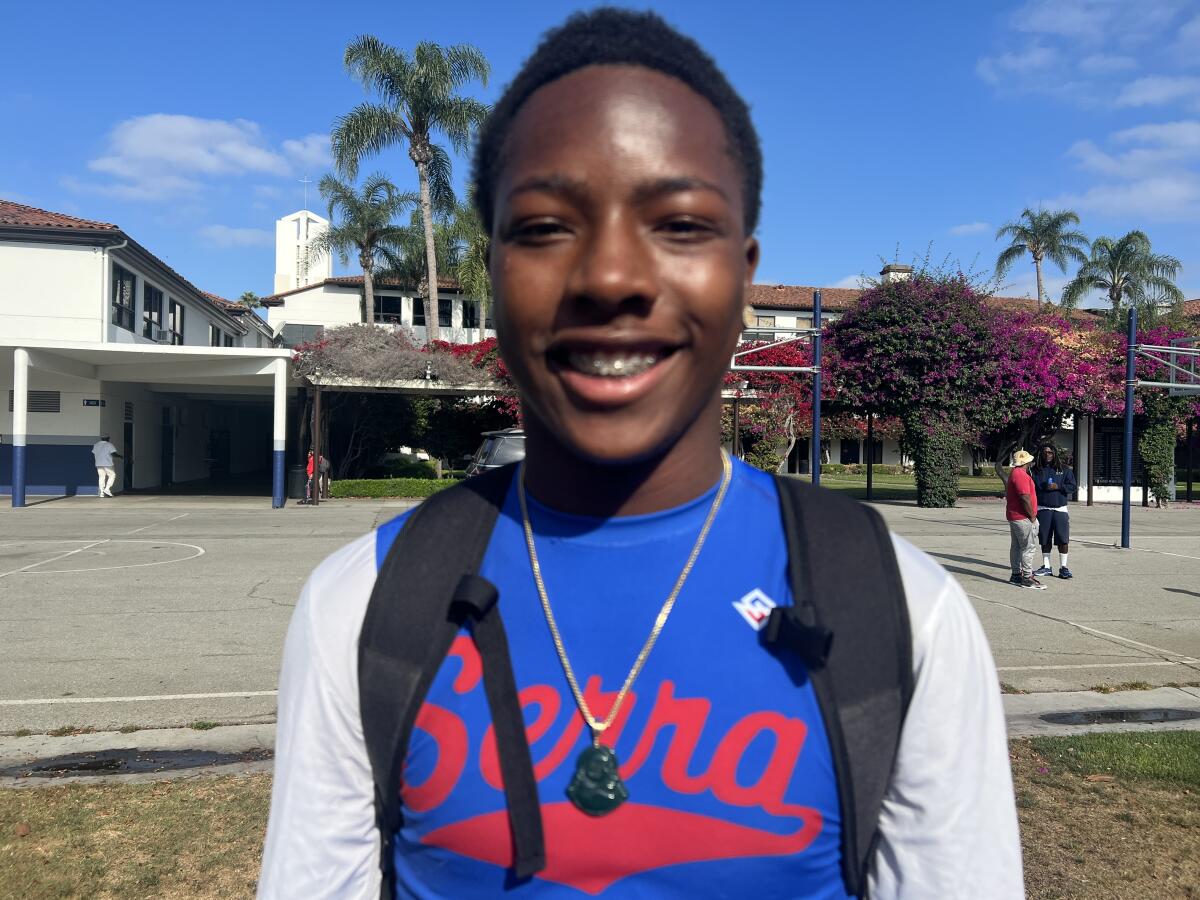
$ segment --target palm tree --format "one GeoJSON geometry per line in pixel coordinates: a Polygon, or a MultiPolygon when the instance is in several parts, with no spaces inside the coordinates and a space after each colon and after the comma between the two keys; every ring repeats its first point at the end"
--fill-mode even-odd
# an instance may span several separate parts
{"type": "Polygon", "coordinates": [[[405,228],[392,224],[397,215],[419,201],[414,194],[401,192],[379,172],[365,179],[360,191],[330,175],[323,176],[318,188],[327,202],[331,225],[308,245],[310,260],[318,260],[328,253],[337,253],[343,264],[347,263],[352,252],[356,254],[364,276],[364,296],[361,306],[362,322],[374,324],[374,275],[380,262],[403,246],[405,228]],[[335,217],[341,220],[333,224],[335,217]]]}
{"type": "Polygon", "coordinates": [[[259,296],[252,291],[244,291],[239,297],[237,302],[249,308],[257,308],[261,306],[259,296]]]}
{"type": "Polygon", "coordinates": [[[995,269],[997,279],[1001,279],[1025,253],[1029,253],[1034,260],[1039,306],[1047,297],[1044,289],[1042,265],[1047,257],[1064,273],[1070,260],[1081,264],[1087,260],[1085,252],[1089,242],[1085,235],[1077,230],[1069,230],[1069,226],[1078,225],[1081,219],[1071,210],[1048,211],[1040,209],[1036,212],[1026,207],[1018,221],[1006,224],[997,231],[996,239],[1011,238],[1011,243],[998,257],[995,269]]]}
{"type": "Polygon", "coordinates": [[[434,208],[449,209],[455,204],[450,181],[450,157],[432,138],[437,131],[445,134],[455,151],[466,152],[473,133],[487,115],[487,106],[476,99],[456,95],[455,90],[476,79],[486,86],[490,68],[481,51],[468,44],[443,47],[431,42],[418,42],[411,57],[372,36],[366,34],[354,40],[345,50],[344,63],[365,87],[378,95],[382,103],[363,103],[337,120],[331,137],[335,162],[350,178],[354,176],[361,158],[395,144],[407,144],[409,157],[417,168],[425,244],[427,289],[424,293],[428,333],[431,340],[439,339],[437,320],[438,283],[434,228],[434,208]]]}
{"type": "Polygon", "coordinates": [[[483,340],[486,327],[487,315],[491,299],[491,285],[488,266],[489,237],[472,202],[468,201],[456,207],[452,228],[460,247],[458,264],[454,267],[454,273],[462,291],[467,297],[479,301],[479,339],[483,340]]]}
{"type": "Polygon", "coordinates": [[[1174,257],[1153,253],[1149,239],[1145,233],[1135,229],[1117,240],[1105,237],[1097,238],[1092,244],[1090,257],[1083,262],[1075,278],[1063,290],[1062,305],[1072,307],[1092,289],[1106,292],[1115,316],[1124,304],[1143,307],[1150,304],[1182,302],[1184,294],[1173,282],[1181,267],[1180,261],[1174,257]]]}

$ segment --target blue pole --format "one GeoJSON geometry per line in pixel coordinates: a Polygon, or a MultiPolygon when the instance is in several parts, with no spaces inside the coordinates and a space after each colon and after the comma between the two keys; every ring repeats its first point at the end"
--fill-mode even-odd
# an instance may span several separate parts
{"type": "Polygon", "coordinates": [[[21,443],[13,445],[12,469],[12,491],[11,504],[13,508],[21,508],[26,506],[26,454],[25,435],[18,436],[21,443]]]}
{"type": "Polygon", "coordinates": [[[821,311],[822,296],[820,290],[815,290],[813,296],[813,326],[816,330],[813,336],[813,392],[812,447],[811,478],[813,486],[819,486],[821,463],[821,402],[822,380],[821,368],[822,364],[821,311]]]}
{"type": "Polygon", "coordinates": [[[1136,308],[1131,307],[1128,320],[1128,341],[1126,366],[1124,428],[1122,514],[1121,535],[1121,548],[1130,548],[1131,497],[1133,467],[1134,392],[1136,382],[1135,371],[1135,363],[1137,328],[1137,315],[1136,308]]]}

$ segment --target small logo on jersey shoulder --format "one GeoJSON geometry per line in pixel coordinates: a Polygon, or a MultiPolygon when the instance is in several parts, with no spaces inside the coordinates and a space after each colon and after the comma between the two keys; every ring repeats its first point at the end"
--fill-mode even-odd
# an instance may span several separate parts
{"type": "Polygon", "coordinates": [[[731,604],[754,630],[760,630],[764,627],[772,609],[776,607],[777,603],[760,589],[756,588],[731,604]]]}

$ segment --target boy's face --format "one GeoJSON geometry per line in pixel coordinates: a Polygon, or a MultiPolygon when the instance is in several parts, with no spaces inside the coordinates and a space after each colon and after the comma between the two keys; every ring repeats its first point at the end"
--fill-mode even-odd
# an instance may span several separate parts
{"type": "Polygon", "coordinates": [[[496,297],[496,322],[501,349],[522,397],[531,439],[540,431],[569,452],[596,462],[630,462],[660,455],[686,435],[716,430],[720,384],[741,329],[744,288],[752,279],[759,249],[743,229],[742,172],[728,151],[728,138],[716,109],[681,82],[657,72],[632,66],[596,66],[582,69],[539,89],[524,103],[507,137],[496,194],[490,269],[496,297]]]}

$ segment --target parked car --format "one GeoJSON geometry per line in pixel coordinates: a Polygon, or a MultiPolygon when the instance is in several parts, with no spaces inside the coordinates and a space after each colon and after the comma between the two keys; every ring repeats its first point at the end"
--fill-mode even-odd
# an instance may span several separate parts
{"type": "Polygon", "coordinates": [[[484,433],[482,443],[465,469],[466,476],[472,476],[497,467],[524,459],[525,453],[525,435],[521,428],[509,428],[502,430],[484,433]]]}

